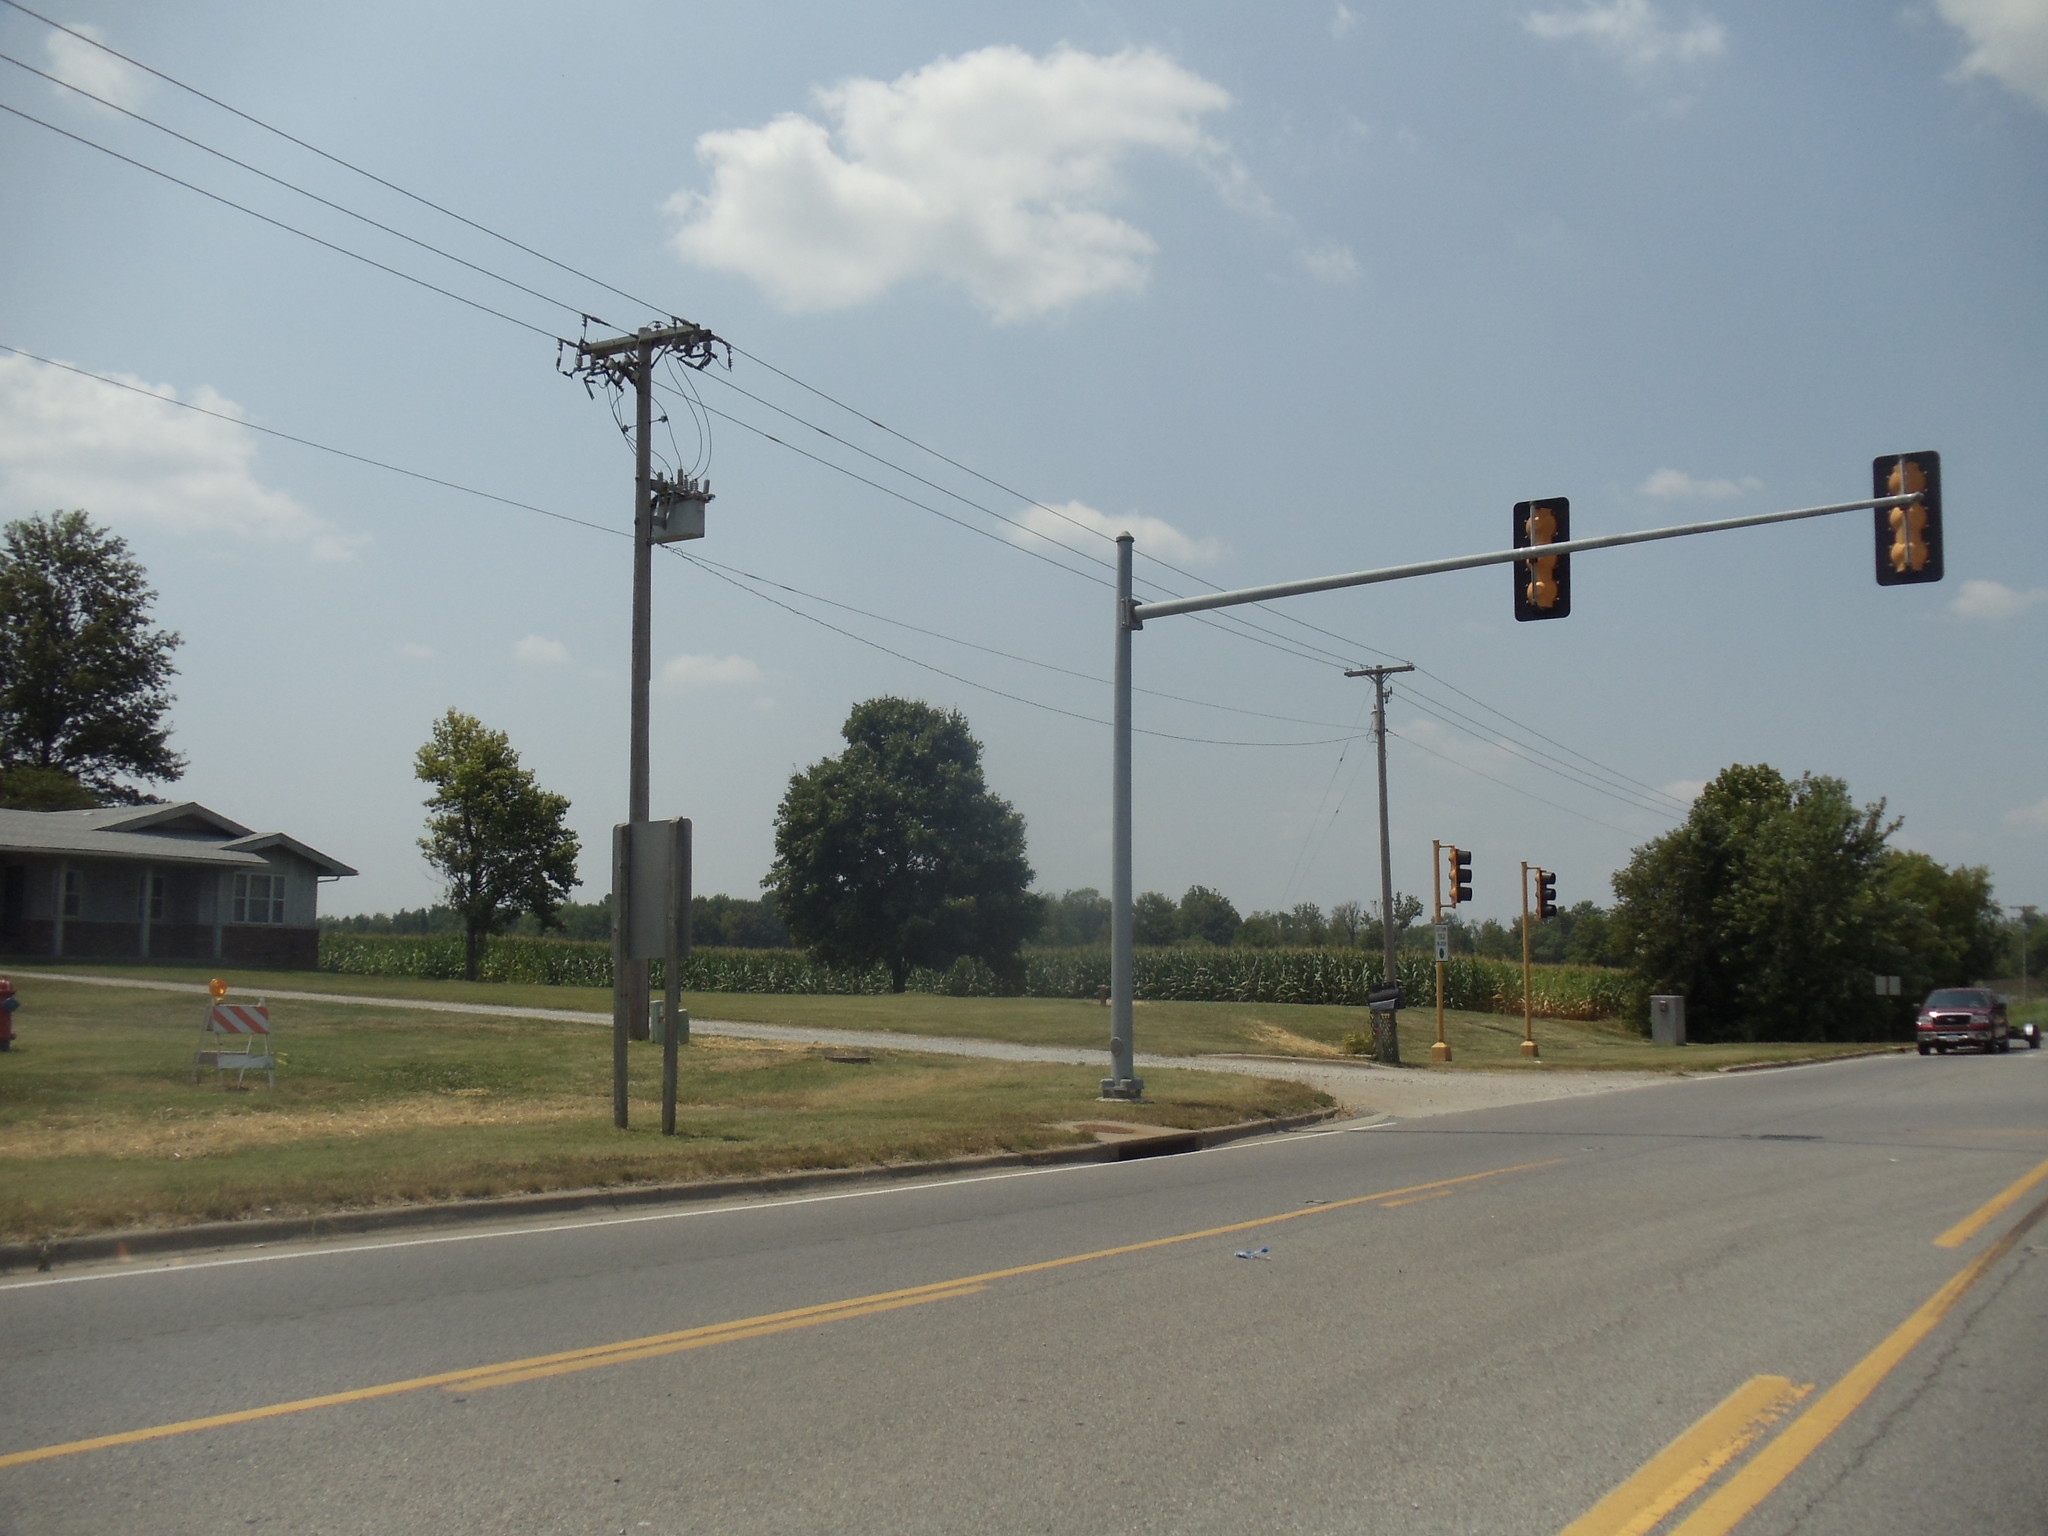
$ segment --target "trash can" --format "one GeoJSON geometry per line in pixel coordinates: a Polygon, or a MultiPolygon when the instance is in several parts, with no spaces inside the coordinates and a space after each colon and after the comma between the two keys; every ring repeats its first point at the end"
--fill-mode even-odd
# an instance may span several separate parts
{"type": "Polygon", "coordinates": [[[1651,1036],[1654,1044],[1662,1046],[1681,1046],[1686,1044],[1685,999],[1682,995],[1654,995],[1650,999],[1651,1036]]]}

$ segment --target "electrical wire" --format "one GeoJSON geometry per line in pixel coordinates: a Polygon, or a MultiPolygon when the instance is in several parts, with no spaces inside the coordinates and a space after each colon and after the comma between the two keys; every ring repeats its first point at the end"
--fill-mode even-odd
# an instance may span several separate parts
{"type": "Polygon", "coordinates": [[[1388,727],[1389,738],[1402,740],[1408,745],[1494,784],[1626,837],[1633,835],[1624,829],[1488,774],[1388,727]]]}
{"type": "Polygon", "coordinates": [[[155,120],[40,69],[1,51],[0,60],[61,87],[236,167],[394,237],[539,300],[604,326],[610,323],[586,314],[582,309],[413,236],[208,145],[155,120]]]}
{"type": "MultiPolygon", "coordinates": [[[[97,50],[132,66],[329,162],[351,172],[435,212],[571,275],[648,309],[660,309],[662,307],[530,246],[463,214],[427,198],[231,105],[230,104],[144,62],[122,52],[98,40],[53,20],[27,6],[19,3],[19,0],[0,0],[0,2],[59,32],[63,33],[97,50]]],[[[135,112],[128,110],[11,57],[0,55],[17,66],[112,108],[180,140],[279,185],[492,279],[508,285],[540,300],[573,313],[585,314],[586,320],[594,319],[576,307],[475,263],[415,238],[392,227],[345,207],[289,181],[273,175],[135,112]]],[[[476,301],[269,217],[13,107],[4,109],[44,128],[93,148],[289,232],[295,233],[338,253],[352,257],[444,296],[544,336],[550,333],[476,301]]],[[[879,420],[839,398],[744,349],[732,349],[768,371],[865,423],[978,480],[1046,512],[1081,531],[1109,541],[1111,536],[1050,505],[1025,495],[1002,482],[879,420]]],[[[1208,623],[1222,633],[1260,643],[1287,655],[1320,664],[1327,661],[1348,664],[1358,652],[1383,657],[1394,654],[1364,644],[1280,609],[1268,609],[1272,616],[1290,625],[1325,637],[1351,648],[1351,654],[1341,655],[1321,647],[1303,648],[1289,644],[1264,626],[1252,623],[1243,616],[1235,614],[1196,615],[1199,621],[1208,623]]],[[[1524,733],[1555,747],[1606,775],[1624,781],[1656,797],[1680,803],[1666,793],[1618,771],[1525,724],[1427,669],[1417,668],[1423,675],[1524,733]]],[[[851,441],[807,421],[805,424],[844,445],[1011,525],[1058,544],[1063,551],[1083,553],[1017,521],[982,507],[950,489],[871,453],[851,441]]],[[[1144,551],[1147,561],[1188,580],[1202,580],[1186,571],[1144,551]]],[[[741,394],[798,421],[805,419],[741,388],[741,394]]],[[[760,433],[776,443],[801,453],[803,451],[769,433],[760,433]]],[[[1432,700],[1438,706],[1469,721],[1471,719],[1440,700],[1432,700]]],[[[700,445],[701,451],[708,454],[709,430],[701,432],[700,445]]],[[[916,505],[922,504],[880,485],[876,487],[916,505]]],[[[852,473],[815,455],[805,455],[825,465],[852,473]]],[[[1170,596],[1181,596],[1182,593],[1164,588],[1170,596]]],[[[854,477],[874,486],[875,482],[865,480],[865,477],[854,477]]],[[[672,443],[680,460],[680,447],[672,443]]],[[[1410,703],[1417,702],[1413,693],[1410,694],[1410,703]]],[[[365,459],[362,462],[376,464],[378,461],[365,459]]],[[[751,430],[761,430],[739,421],[751,430]]],[[[1525,743],[1515,742],[1514,746],[1523,747],[1525,743]]],[[[564,346],[561,338],[552,338],[564,346]]],[[[693,411],[700,402],[692,402],[693,411]]],[[[609,323],[598,319],[599,324],[609,323]]],[[[289,438],[289,434],[277,434],[289,438]]],[[[418,477],[433,480],[434,477],[418,477]]],[[[1268,605],[1253,605],[1262,608],[1268,605]]],[[[1084,553],[1082,559],[1093,558],[1087,557],[1084,553]]],[[[726,419],[739,420],[729,416],[726,419]]],[[[309,444],[310,446],[322,446],[317,444],[309,444]]]]}
{"type": "Polygon", "coordinates": [[[3,4],[47,26],[123,62],[352,173],[569,274],[651,311],[664,312],[661,307],[560,261],[298,137],[80,31],[56,21],[14,0],[0,0],[3,4]]]}
{"type": "Polygon", "coordinates": [[[257,211],[249,207],[5,103],[0,103],[0,110],[24,120],[272,226],[530,332],[559,343],[563,340],[552,332],[500,310],[257,211]]]}
{"type": "Polygon", "coordinates": [[[1522,744],[1503,741],[1498,735],[1470,727],[1480,725],[1469,716],[1451,717],[1458,712],[1444,713],[1410,691],[1396,687],[1393,692],[1407,703],[1456,730],[1506,753],[1515,759],[1638,809],[1677,820],[1679,816],[1666,806],[1651,800],[1639,792],[1608,784],[1548,754],[1529,755],[1512,749],[1522,744]],[[1470,725],[1460,724],[1459,719],[1469,721],[1470,725]]]}
{"type": "Polygon", "coordinates": [[[617,537],[631,538],[630,531],[616,529],[323,443],[202,406],[156,393],[149,389],[0,343],[0,351],[145,397],[153,401],[212,418],[255,432],[348,460],[555,520],[617,537]]]}

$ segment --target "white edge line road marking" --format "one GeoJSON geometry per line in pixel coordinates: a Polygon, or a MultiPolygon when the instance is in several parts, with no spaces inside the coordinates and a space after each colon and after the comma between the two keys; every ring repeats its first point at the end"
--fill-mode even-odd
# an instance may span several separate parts
{"type": "MultiPolygon", "coordinates": [[[[740,1204],[709,1203],[685,1209],[557,1222],[492,1230],[244,1255],[234,1257],[106,1269],[88,1273],[0,1283],[0,1294],[29,1288],[201,1271],[215,1268],[313,1258],[334,1257],[454,1243],[551,1235],[610,1227],[789,1208],[811,1204],[960,1187],[979,1183],[1055,1174],[1111,1171],[1151,1159],[1114,1160],[1057,1165],[820,1194],[766,1199],[740,1204]]],[[[1180,1154],[1184,1156],[1276,1145],[1382,1127],[1378,1126],[1274,1134],[1180,1154]]],[[[314,1239],[287,1238],[280,1242],[318,1241],[314,1239]]],[[[533,1220],[509,1215],[507,1221],[533,1220]]]]}

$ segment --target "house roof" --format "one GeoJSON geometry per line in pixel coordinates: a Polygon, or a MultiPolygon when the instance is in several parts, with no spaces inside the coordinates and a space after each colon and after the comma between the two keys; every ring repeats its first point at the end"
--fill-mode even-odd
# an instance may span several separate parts
{"type": "Polygon", "coordinates": [[[208,866],[223,869],[260,869],[268,866],[262,852],[274,848],[294,854],[328,875],[354,875],[357,871],[282,833],[259,834],[193,801],[165,805],[127,806],[78,811],[42,812],[0,809],[0,851],[208,866]]]}

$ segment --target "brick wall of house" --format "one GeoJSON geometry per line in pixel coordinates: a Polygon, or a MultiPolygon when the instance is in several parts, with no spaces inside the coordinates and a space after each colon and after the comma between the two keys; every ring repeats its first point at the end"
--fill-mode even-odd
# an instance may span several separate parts
{"type": "Polygon", "coordinates": [[[229,926],[223,930],[221,959],[263,969],[318,969],[319,938],[317,929],[276,926],[229,926]]]}
{"type": "Polygon", "coordinates": [[[151,959],[203,960],[213,957],[213,931],[212,924],[184,924],[158,922],[151,924],[149,944],[151,959]]]}
{"type": "Polygon", "coordinates": [[[0,941],[0,950],[13,955],[45,957],[52,955],[54,940],[54,925],[49,919],[25,918],[20,923],[17,932],[0,941]]]}
{"type": "Polygon", "coordinates": [[[66,958],[134,959],[140,954],[140,922],[98,921],[71,917],[65,921],[63,931],[63,953],[66,958]]]}

